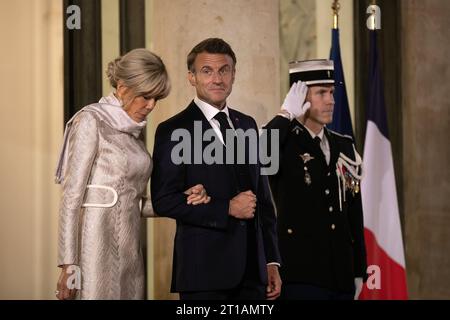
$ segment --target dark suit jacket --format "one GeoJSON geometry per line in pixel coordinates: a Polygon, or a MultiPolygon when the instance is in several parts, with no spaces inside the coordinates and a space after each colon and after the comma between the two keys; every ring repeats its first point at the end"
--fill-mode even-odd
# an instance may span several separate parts
{"type": "Polygon", "coordinates": [[[363,218],[360,192],[354,195],[348,190],[346,194],[346,201],[342,201],[342,212],[339,205],[339,190],[336,174],[336,162],[341,152],[351,159],[355,160],[352,139],[335,133],[325,128],[325,134],[330,144],[330,162],[327,166],[324,154],[305,128],[295,120],[291,122],[279,115],[266,125],[266,129],[280,129],[280,169],[276,175],[269,177],[270,184],[277,210],[280,250],[284,265],[280,271],[284,282],[300,282],[349,293],[354,288],[354,277],[366,277],[366,254],[364,241],[363,218]],[[315,158],[306,163],[311,178],[311,185],[305,183],[305,165],[300,155],[308,153],[315,158]]]}
{"type": "MultiPolygon", "coordinates": [[[[237,286],[242,279],[245,270],[247,254],[246,250],[247,232],[246,222],[234,218],[228,215],[230,200],[237,194],[236,181],[228,166],[223,164],[183,164],[175,165],[171,159],[171,153],[178,141],[171,141],[172,132],[176,129],[184,129],[194,135],[194,121],[200,121],[202,125],[202,132],[212,128],[200,109],[193,101],[185,110],[160,124],[156,130],[153,157],[154,164],[151,181],[151,191],[153,207],[158,215],[175,219],[177,223],[173,257],[172,290],[177,292],[190,291],[204,291],[229,289],[237,286]],[[186,204],[186,195],[182,192],[197,184],[202,184],[211,198],[211,203],[194,206],[186,204]]],[[[249,166],[253,192],[257,197],[257,206],[254,220],[256,233],[257,255],[260,283],[267,284],[267,262],[280,262],[276,231],[276,219],[266,176],[260,176],[260,164],[254,164],[249,166]]],[[[229,108],[229,114],[235,128],[246,130],[250,128],[257,130],[256,122],[252,118],[229,108]]],[[[210,143],[203,141],[202,150],[210,143]]],[[[194,158],[193,151],[189,158],[194,158]]]]}

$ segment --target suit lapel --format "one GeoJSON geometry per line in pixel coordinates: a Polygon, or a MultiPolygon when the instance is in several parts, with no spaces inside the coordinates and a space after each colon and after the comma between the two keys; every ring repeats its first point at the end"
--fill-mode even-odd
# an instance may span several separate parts
{"type": "Polygon", "coordinates": [[[190,115],[190,119],[187,120],[191,122],[196,121],[202,121],[202,131],[205,131],[209,129],[213,129],[209,122],[204,115],[200,108],[192,101],[187,108],[188,114],[190,115]]]}
{"type": "MultiPolygon", "coordinates": [[[[251,129],[250,128],[245,120],[241,117],[239,113],[234,110],[230,108],[229,109],[229,116],[232,122],[233,126],[235,130],[240,129],[244,130],[245,131],[249,129],[251,129]]],[[[254,190],[256,191],[257,189],[258,181],[259,173],[258,175],[259,165],[257,164],[249,164],[249,170],[250,176],[254,190]]],[[[247,159],[249,159],[249,148],[247,143],[246,142],[245,148],[247,159]]]]}
{"type": "Polygon", "coordinates": [[[241,120],[237,112],[230,108],[228,108],[229,112],[229,116],[231,120],[235,130],[240,128],[241,129],[246,130],[246,128],[244,128],[241,120]]]}

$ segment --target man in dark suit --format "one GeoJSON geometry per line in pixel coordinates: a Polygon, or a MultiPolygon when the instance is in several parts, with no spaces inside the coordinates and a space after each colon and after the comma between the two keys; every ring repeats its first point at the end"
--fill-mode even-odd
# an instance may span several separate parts
{"type": "Polygon", "coordinates": [[[236,57],[230,46],[223,39],[211,38],[203,41],[194,47],[187,57],[189,83],[196,88],[196,96],[186,109],[159,125],[156,131],[153,155],[154,165],[151,182],[151,192],[154,209],[159,215],[174,218],[177,223],[173,259],[172,292],[179,292],[181,299],[275,299],[280,295],[281,283],[278,271],[280,263],[276,231],[276,220],[267,177],[260,174],[260,165],[249,161],[252,150],[248,142],[235,138],[238,130],[253,130],[257,138],[257,126],[253,118],[228,107],[226,100],[231,92],[235,74],[236,57]],[[186,205],[186,196],[183,191],[194,183],[203,185],[211,199],[209,203],[198,206],[186,205]],[[211,144],[205,139],[195,142],[199,134],[203,137],[209,131],[216,143],[211,156],[215,161],[206,158],[211,144]],[[237,141],[245,144],[244,155],[235,152],[231,145],[237,141]],[[224,161],[228,152],[233,160],[241,156],[247,160],[243,163],[224,161]],[[182,141],[185,148],[181,148],[176,138],[188,134],[189,138],[182,141]]]}
{"type": "Polygon", "coordinates": [[[359,186],[361,175],[361,159],[355,150],[352,137],[340,135],[324,127],[332,121],[334,102],[333,62],[326,60],[312,60],[294,63],[290,65],[291,88],[278,115],[267,124],[265,128],[270,130],[279,129],[280,169],[276,174],[269,177],[271,189],[277,210],[279,243],[283,267],[280,272],[284,282],[283,286],[282,299],[354,299],[355,290],[360,291],[363,281],[366,277],[366,254],[364,241],[363,216],[359,186]]]}

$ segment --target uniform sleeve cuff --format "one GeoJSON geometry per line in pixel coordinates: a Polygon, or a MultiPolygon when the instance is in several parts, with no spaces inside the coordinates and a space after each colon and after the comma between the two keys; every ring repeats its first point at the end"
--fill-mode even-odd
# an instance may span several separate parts
{"type": "Polygon", "coordinates": [[[270,262],[266,264],[269,265],[276,265],[277,267],[281,267],[280,263],[274,262],[270,262]]]}

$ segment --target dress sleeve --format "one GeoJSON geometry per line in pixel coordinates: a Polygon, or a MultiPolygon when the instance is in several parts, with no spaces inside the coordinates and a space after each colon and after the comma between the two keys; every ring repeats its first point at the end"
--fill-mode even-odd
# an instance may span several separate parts
{"type": "Polygon", "coordinates": [[[59,217],[58,252],[58,266],[69,264],[79,265],[79,249],[80,213],[87,184],[88,184],[92,166],[97,154],[98,146],[98,123],[96,117],[89,112],[81,112],[73,121],[68,140],[67,168],[62,183],[62,197],[60,206],[59,217]]]}

